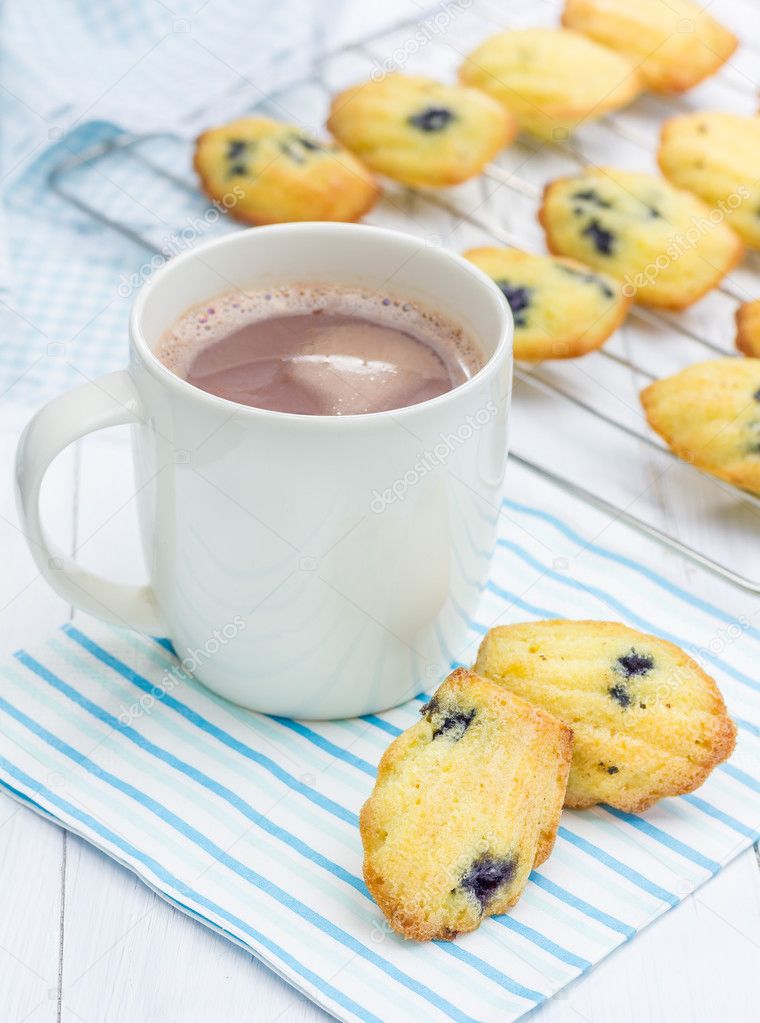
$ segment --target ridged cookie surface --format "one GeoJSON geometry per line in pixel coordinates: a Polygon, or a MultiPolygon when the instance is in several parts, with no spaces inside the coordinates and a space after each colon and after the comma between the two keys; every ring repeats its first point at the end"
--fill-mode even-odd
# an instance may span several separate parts
{"type": "Polygon", "coordinates": [[[508,31],[489,38],[466,58],[459,71],[461,82],[481,89],[498,99],[517,119],[521,128],[542,138],[559,140],[565,138],[583,121],[592,119],[630,103],[641,90],[643,83],[629,60],[574,31],[548,28],[531,28],[508,31]]]}
{"type": "Polygon", "coordinates": [[[482,92],[462,86],[444,84],[427,78],[393,73],[377,81],[368,81],[344,91],[333,100],[328,121],[329,131],[374,171],[408,185],[446,186],[459,183],[480,173],[484,165],[514,138],[518,128],[512,117],[494,100],[482,92]]]}
{"type": "Polygon", "coordinates": [[[743,244],[738,236],[695,195],[676,188],[662,177],[610,168],[590,167],[577,174],[554,181],[546,187],[539,217],[546,234],[548,248],[555,254],[573,257],[622,281],[624,293],[645,305],[681,309],[691,304],[716,285],[743,257],[743,244]]]}
{"type": "Polygon", "coordinates": [[[662,172],[674,185],[694,192],[713,208],[719,210],[747,245],[760,249],[760,117],[717,112],[692,113],[667,121],[662,129],[658,160],[662,172]]]}
{"type": "Polygon", "coordinates": [[[250,224],[266,224],[295,221],[355,221],[367,212],[379,197],[379,188],[373,177],[351,153],[336,144],[319,142],[296,126],[261,117],[245,117],[203,133],[196,142],[194,166],[206,194],[235,218],[250,224]]]}
{"type": "Polygon", "coordinates": [[[360,824],[364,851],[364,875],[367,885],[395,932],[416,940],[449,939],[478,927],[484,917],[504,912],[517,902],[533,867],[546,859],[554,844],[571,757],[572,733],[563,724],[503,688],[462,668],[448,677],[422,711],[422,719],[393,741],[381,759],[375,789],[361,810],[360,824]]]}
{"type": "Polygon", "coordinates": [[[577,357],[600,347],[623,321],[631,300],[623,295],[619,281],[573,260],[553,256],[537,255],[510,248],[479,248],[466,251],[463,255],[490,276],[502,291],[511,307],[515,326],[514,353],[516,358],[528,361],[577,357]]]}
{"type": "Polygon", "coordinates": [[[661,92],[682,92],[691,88],[713,73],[731,56],[737,45],[737,38],[697,4],[688,0],[566,0],[561,23],[625,55],[636,64],[649,89],[661,92]]]}
{"type": "Polygon", "coordinates": [[[575,741],[565,805],[577,809],[603,802],[629,812],[641,812],[660,798],[692,791],[703,782],[715,765],[726,759],[733,750],[736,732],[715,682],[677,646],[614,622],[560,621],[524,623],[491,629],[483,640],[474,669],[565,722],[573,730],[575,741]]]}
{"type": "Polygon", "coordinates": [[[641,399],[649,424],[680,457],[701,469],[756,494],[760,494],[760,358],[724,358],[692,365],[674,375],[654,382],[642,392],[641,399]]]}

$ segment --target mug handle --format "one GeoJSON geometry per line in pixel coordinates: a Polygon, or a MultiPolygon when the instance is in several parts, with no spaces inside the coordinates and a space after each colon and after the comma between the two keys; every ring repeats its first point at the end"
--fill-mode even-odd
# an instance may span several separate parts
{"type": "Polygon", "coordinates": [[[130,586],[110,581],[86,571],[56,548],[48,539],[40,519],[39,498],[43,479],[51,462],[68,445],[87,434],[106,427],[142,422],[140,399],[129,371],[121,370],[76,388],[54,399],[36,413],[24,430],[18,445],[15,471],[17,503],[21,525],[37,567],[52,589],[72,605],[112,624],[156,636],[164,636],[165,632],[153,589],[149,586],[130,586]]]}

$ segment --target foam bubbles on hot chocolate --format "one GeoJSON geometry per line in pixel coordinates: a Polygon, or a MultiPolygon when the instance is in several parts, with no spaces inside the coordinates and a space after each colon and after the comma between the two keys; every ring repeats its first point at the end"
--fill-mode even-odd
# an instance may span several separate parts
{"type": "Polygon", "coordinates": [[[200,389],[238,403],[271,410],[316,415],[348,415],[392,410],[415,404],[451,390],[475,373],[484,362],[476,346],[459,326],[420,305],[391,296],[352,287],[301,285],[248,292],[231,291],[186,312],[161,339],[155,353],[168,368],[200,389]]]}

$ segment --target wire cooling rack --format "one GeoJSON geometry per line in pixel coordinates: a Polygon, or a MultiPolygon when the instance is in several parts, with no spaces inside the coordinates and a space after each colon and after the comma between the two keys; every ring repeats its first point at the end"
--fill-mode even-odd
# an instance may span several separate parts
{"type": "MultiPolygon", "coordinates": [[[[453,80],[456,67],[473,47],[493,32],[527,23],[491,1],[454,0],[327,55],[301,80],[264,97],[246,80],[213,109],[201,112],[177,134],[120,135],[61,162],[50,172],[50,187],[77,209],[163,260],[204,237],[240,229],[231,219],[213,215],[197,186],[190,164],[194,129],[223,121],[248,110],[299,123],[320,135],[331,95],[345,86],[394,69],[453,80]]],[[[430,242],[462,249],[485,244],[542,250],[534,213],[546,181],[595,162],[653,170],[657,128],[664,117],[701,108],[689,98],[645,97],[627,110],[583,127],[573,139],[547,144],[522,139],[505,151],[478,179],[456,188],[432,192],[390,187],[378,209],[366,220],[421,234],[430,242]]],[[[627,322],[636,327],[637,342],[621,347],[617,339],[582,359],[516,367],[516,416],[530,415],[529,391],[582,412],[585,435],[600,438],[597,430],[589,434],[589,419],[606,432],[600,447],[605,454],[611,432],[654,451],[671,466],[686,464],[643,429],[639,403],[621,388],[621,370],[632,380],[649,382],[700,358],[732,355],[733,314],[738,304],[760,293],[755,256],[692,309],[677,315],[633,305],[627,322]],[[651,367],[655,360],[663,371],[657,374],[651,367]]],[[[760,594],[760,584],[631,512],[627,496],[620,504],[583,487],[569,475],[513,452],[510,457],[532,472],[603,511],[743,590],[760,594]]],[[[732,68],[713,78],[707,99],[701,86],[700,104],[754,113],[756,86],[740,69],[732,68]]],[[[759,498],[687,465],[686,472],[700,476],[723,500],[760,510],[759,498]]],[[[141,274],[146,275],[154,264],[147,262],[141,274]]],[[[621,457],[610,453],[611,467],[621,457]]]]}

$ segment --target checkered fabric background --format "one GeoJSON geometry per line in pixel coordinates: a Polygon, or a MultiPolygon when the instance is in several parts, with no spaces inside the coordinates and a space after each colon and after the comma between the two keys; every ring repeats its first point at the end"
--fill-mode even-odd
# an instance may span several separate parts
{"type": "MultiPolygon", "coordinates": [[[[126,325],[131,297],[124,284],[151,253],[82,213],[51,190],[48,177],[55,166],[95,144],[128,132],[172,131],[190,135],[214,118],[210,111],[221,103],[227,116],[234,115],[236,103],[249,107],[267,92],[308,72],[322,51],[421,11],[411,0],[391,0],[376,11],[342,0],[323,7],[300,0],[289,0],[273,5],[261,0],[240,4],[230,0],[158,3],[153,0],[110,0],[101,4],[62,4],[54,0],[42,0],[34,5],[10,4],[0,8],[0,59],[3,68],[0,98],[0,181],[3,187],[0,214],[0,395],[7,400],[36,406],[64,389],[125,364],[127,345],[126,325]]],[[[132,196],[156,185],[148,171],[138,180],[136,167],[125,162],[132,196]]],[[[100,181],[78,182],[86,199],[110,183],[101,171],[100,181]]],[[[169,232],[158,215],[152,236],[158,249],[169,232]]],[[[146,212],[137,205],[120,212],[133,220],[146,212]]],[[[154,195],[144,206],[161,211],[161,195],[154,195]]]]}

